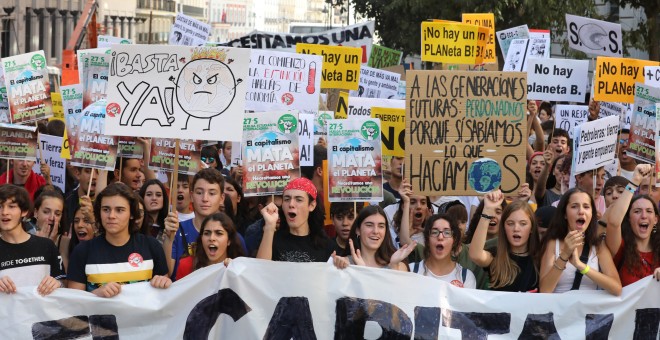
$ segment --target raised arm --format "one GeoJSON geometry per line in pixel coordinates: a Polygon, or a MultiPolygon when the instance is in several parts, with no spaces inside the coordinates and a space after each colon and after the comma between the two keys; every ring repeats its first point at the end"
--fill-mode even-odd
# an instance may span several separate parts
{"type": "Polygon", "coordinates": [[[469,255],[471,260],[480,267],[488,267],[491,263],[493,259],[492,254],[484,249],[486,241],[488,228],[491,218],[489,217],[496,215],[496,210],[501,207],[504,197],[500,190],[497,190],[484,195],[484,208],[481,216],[476,216],[473,218],[480,218],[473,236],[472,242],[469,249],[469,255]]]}
{"type": "Polygon", "coordinates": [[[555,159],[554,154],[550,149],[544,151],[543,158],[544,156],[545,165],[534,188],[534,196],[536,200],[537,204],[542,203],[546,193],[546,186],[549,175],[552,170],[552,165],[555,159]]]}
{"type": "Polygon", "coordinates": [[[649,164],[638,164],[634,170],[631,182],[620,196],[606,211],[603,216],[603,220],[607,223],[606,229],[607,229],[606,237],[605,241],[612,257],[614,257],[620,248],[622,240],[621,229],[621,225],[628,209],[633,196],[633,191],[637,189],[644,177],[650,176],[653,167],[649,164]]]}
{"type": "MultiPolygon", "coordinates": [[[[264,219],[265,223],[263,229],[263,237],[256,256],[259,259],[272,260],[272,255],[274,235],[276,231],[277,218],[279,218],[277,206],[272,202],[260,211],[264,219]]],[[[285,223],[284,221],[281,223],[285,223]]]]}
{"type": "Polygon", "coordinates": [[[150,158],[151,146],[151,139],[149,138],[139,137],[135,140],[139,143],[143,145],[143,156],[141,164],[141,170],[145,175],[145,181],[156,178],[155,172],[148,167],[149,162],[150,158]]]}
{"type": "Polygon", "coordinates": [[[399,228],[399,239],[401,246],[409,244],[412,242],[410,235],[410,198],[413,193],[412,188],[412,184],[408,183],[406,178],[404,178],[399,189],[399,193],[401,197],[400,205],[402,205],[401,210],[401,220],[399,228]]]}

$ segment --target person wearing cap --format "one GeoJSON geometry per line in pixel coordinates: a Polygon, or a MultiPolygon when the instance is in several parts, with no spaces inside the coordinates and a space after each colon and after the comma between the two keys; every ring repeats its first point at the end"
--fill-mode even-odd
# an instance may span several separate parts
{"type": "Polygon", "coordinates": [[[277,206],[272,202],[260,211],[265,221],[263,237],[257,253],[257,258],[276,261],[299,262],[327,262],[334,250],[333,240],[328,239],[323,230],[323,218],[321,207],[317,205],[317,190],[313,183],[307,178],[298,178],[289,182],[284,189],[283,196],[282,210],[281,215],[277,206]],[[280,223],[279,229],[275,228],[279,219],[285,223],[280,223]]]}

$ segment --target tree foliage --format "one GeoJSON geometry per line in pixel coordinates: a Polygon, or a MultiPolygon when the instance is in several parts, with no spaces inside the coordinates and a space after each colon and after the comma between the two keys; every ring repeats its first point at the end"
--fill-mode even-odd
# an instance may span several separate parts
{"type": "Polygon", "coordinates": [[[541,29],[551,29],[553,40],[563,36],[566,29],[565,17],[566,13],[582,16],[594,17],[594,0],[336,0],[334,4],[341,5],[345,1],[351,1],[357,13],[364,17],[374,18],[376,22],[376,31],[385,46],[402,50],[405,54],[420,53],[421,45],[421,22],[430,19],[440,19],[460,21],[462,13],[494,13],[496,30],[501,30],[525,24],[530,28],[541,29]]]}
{"type": "Polygon", "coordinates": [[[637,28],[628,31],[624,33],[624,46],[630,45],[637,48],[649,52],[649,60],[660,61],[660,0],[611,0],[611,2],[621,7],[628,5],[632,8],[643,10],[647,18],[646,22],[640,23],[637,28]]]}

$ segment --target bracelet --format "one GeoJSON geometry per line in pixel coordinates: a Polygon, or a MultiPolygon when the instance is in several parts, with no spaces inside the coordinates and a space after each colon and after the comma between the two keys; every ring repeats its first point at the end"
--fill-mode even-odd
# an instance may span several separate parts
{"type": "Polygon", "coordinates": [[[556,260],[553,264],[553,267],[557,269],[558,270],[563,271],[567,268],[566,267],[562,268],[557,265],[556,260]]]}
{"type": "Polygon", "coordinates": [[[558,259],[559,259],[564,262],[568,262],[568,259],[565,259],[561,257],[561,253],[558,257],[558,259]]]}
{"type": "Polygon", "coordinates": [[[581,269],[580,274],[585,275],[589,272],[590,268],[589,265],[585,265],[587,266],[582,270],[581,269]]]}
{"type": "Polygon", "coordinates": [[[636,192],[637,188],[632,185],[629,183],[630,184],[626,185],[626,190],[627,190],[633,194],[636,192]]]}
{"type": "Polygon", "coordinates": [[[484,218],[489,220],[494,218],[494,216],[492,216],[485,214],[482,213],[481,216],[481,218],[484,218]]]}

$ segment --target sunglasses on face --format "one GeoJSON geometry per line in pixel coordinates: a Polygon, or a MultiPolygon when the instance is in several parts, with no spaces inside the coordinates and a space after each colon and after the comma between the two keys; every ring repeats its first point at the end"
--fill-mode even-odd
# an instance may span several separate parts
{"type": "Polygon", "coordinates": [[[204,162],[208,164],[215,162],[215,157],[206,157],[202,156],[201,159],[204,162]]]}

